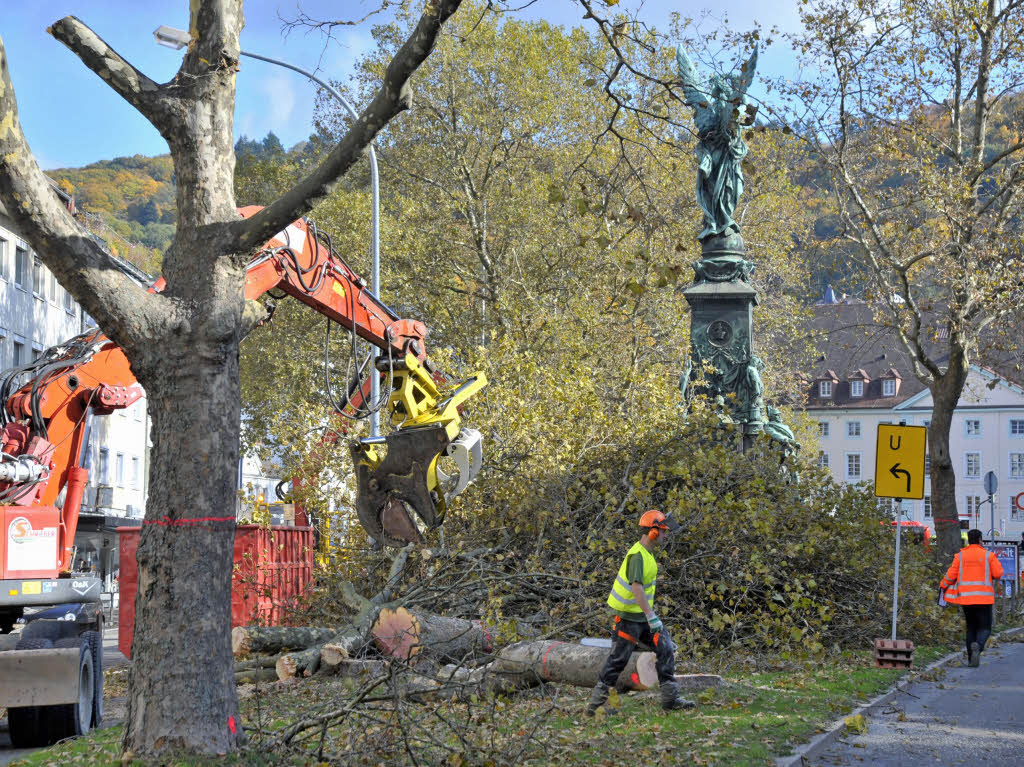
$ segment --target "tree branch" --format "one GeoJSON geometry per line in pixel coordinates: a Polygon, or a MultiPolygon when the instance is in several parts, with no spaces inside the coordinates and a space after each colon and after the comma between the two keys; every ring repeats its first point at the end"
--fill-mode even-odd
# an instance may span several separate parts
{"type": "Polygon", "coordinates": [[[444,23],[461,5],[462,0],[439,0],[428,5],[412,33],[389,64],[382,84],[371,102],[362,112],[336,147],[313,173],[253,217],[232,223],[231,228],[237,252],[248,253],[300,216],[308,212],[316,202],[329,194],[340,179],[358,160],[377,134],[396,116],[410,106],[409,79],[430,54],[444,23]]]}
{"type": "Polygon", "coordinates": [[[128,349],[150,329],[150,324],[161,320],[169,314],[161,308],[163,301],[157,294],[149,294],[125,274],[100,242],[79,225],[57,195],[35,160],[24,136],[18,117],[17,104],[9,72],[5,47],[0,39],[0,198],[23,236],[40,255],[47,266],[91,316],[97,318],[114,341],[128,349]]]}
{"type": "Polygon", "coordinates": [[[160,85],[151,80],[124,59],[82,21],[73,16],[67,16],[53,24],[47,31],[80,59],[87,67],[101,78],[117,93],[140,112],[163,135],[162,123],[166,125],[169,110],[167,108],[170,101],[160,85]]]}

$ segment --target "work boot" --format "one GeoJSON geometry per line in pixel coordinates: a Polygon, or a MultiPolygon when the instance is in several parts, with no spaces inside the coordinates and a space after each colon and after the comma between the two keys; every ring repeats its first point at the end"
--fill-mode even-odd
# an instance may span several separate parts
{"type": "Polygon", "coordinates": [[[971,667],[979,667],[980,663],[980,657],[981,651],[978,642],[973,642],[970,646],[968,664],[971,667]]]}
{"type": "Polygon", "coordinates": [[[589,717],[593,717],[598,709],[607,701],[609,694],[609,687],[602,682],[598,682],[592,691],[587,707],[584,713],[589,717]]]}
{"type": "Polygon", "coordinates": [[[693,708],[696,704],[692,701],[679,696],[677,684],[669,684],[661,685],[661,703],[663,710],[669,711],[693,708]]]}

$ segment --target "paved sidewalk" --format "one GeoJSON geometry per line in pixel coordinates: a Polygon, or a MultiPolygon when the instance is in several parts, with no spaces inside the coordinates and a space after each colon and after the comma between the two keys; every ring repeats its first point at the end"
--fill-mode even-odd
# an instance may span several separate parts
{"type": "Polygon", "coordinates": [[[823,767],[834,765],[871,765],[881,767],[980,765],[987,767],[1015,767],[1024,763],[1024,643],[1009,638],[984,652],[981,668],[950,666],[936,673],[934,681],[919,681],[901,693],[884,709],[868,718],[868,732],[860,736],[849,736],[837,742],[811,763],[823,767]]]}

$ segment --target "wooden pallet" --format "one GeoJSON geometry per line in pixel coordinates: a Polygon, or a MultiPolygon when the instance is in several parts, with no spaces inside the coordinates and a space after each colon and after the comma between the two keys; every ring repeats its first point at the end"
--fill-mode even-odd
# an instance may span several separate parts
{"type": "Polygon", "coordinates": [[[913,662],[914,644],[908,640],[874,639],[874,663],[876,667],[909,669],[913,668],[913,662]]]}

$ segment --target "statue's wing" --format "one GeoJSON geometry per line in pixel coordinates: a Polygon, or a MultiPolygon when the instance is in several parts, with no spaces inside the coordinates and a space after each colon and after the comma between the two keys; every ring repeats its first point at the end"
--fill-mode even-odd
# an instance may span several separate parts
{"type": "Polygon", "coordinates": [[[752,84],[756,73],[756,68],[758,56],[758,49],[755,47],[750,58],[743,64],[738,78],[737,87],[739,93],[745,95],[752,84]]]}
{"type": "Polygon", "coordinates": [[[682,45],[678,45],[676,51],[677,65],[687,104],[691,106],[696,106],[709,101],[709,97],[700,86],[695,66],[686,53],[682,45]]]}

